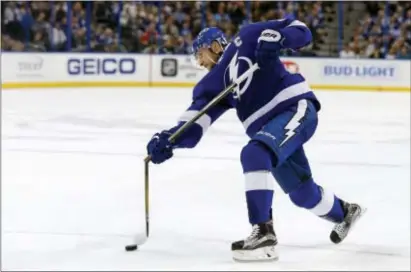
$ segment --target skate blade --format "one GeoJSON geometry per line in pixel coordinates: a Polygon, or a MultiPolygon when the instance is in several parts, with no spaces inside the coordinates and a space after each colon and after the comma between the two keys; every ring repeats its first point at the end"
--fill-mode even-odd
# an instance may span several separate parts
{"type": "Polygon", "coordinates": [[[350,229],[349,232],[351,232],[351,231],[355,225],[357,225],[358,222],[367,211],[367,208],[362,206],[360,206],[361,208],[361,212],[359,213],[357,218],[353,224],[352,224],[350,229]]]}
{"type": "Polygon", "coordinates": [[[237,250],[233,251],[233,259],[237,262],[269,262],[278,260],[279,257],[276,251],[274,246],[270,246],[272,247],[264,247],[253,250],[237,250]]]}
{"type": "Polygon", "coordinates": [[[367,210],[368,209],[360,205],[361,210],[356,219],[351,225],[346,236],[344,238],[335,240],[332,237],[334,234],[337,238],[338,234],[333,230],[330,235],[330,239],[333,243],[337,245],[342,243],[349,235],[353,230],[355,226],[364,214],[365,214],[367,210]]]}
{"type": "Polygon", "coordinates": [[[357,225],[358,221],[360,221],[360,220],[367,211],[367,208],[361,206],[361,212],[359,213],[357,218],[351,226],[348,232],[346,237],[343,240],[348,236],[348,234],[352,232],[353,228],[357,225]]]}

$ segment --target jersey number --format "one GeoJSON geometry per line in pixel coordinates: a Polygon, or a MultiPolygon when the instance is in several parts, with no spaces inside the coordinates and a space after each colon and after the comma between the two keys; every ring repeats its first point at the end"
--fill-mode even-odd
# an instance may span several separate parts
{"type": "Polygon", "coordinates": [[[238,47],[240,47],[242,43],[242,41],[240,37],[236,37],[234,40],[234,44],[238,47]]]}

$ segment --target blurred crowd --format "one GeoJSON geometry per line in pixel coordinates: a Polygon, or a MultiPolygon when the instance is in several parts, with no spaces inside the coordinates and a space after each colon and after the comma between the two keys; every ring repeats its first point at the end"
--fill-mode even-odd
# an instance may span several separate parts
{"type": "MultiPolygon", "coordinates": [[[[305,55],[312,56],[326,42],[327,32],[327,18],[336,14],[333,2],[259,1],[231,1],[227,2],[183,1],[85,1],[81,2],[53,1],[2,1],[2,33],[1,42],[2,50],[21,51],[55,51],[94,52],[132,52],[158,54],[188,54],[194,37],[206,26],[217,26],[224,30],[229,40],[245,23],[290,17],[305,22],[310,28],[314,37],[314,42],[299,52],[285,52],[286,55],[305,55]]],[[[369,13],[356,30],[352,40],[340,53],[341,57],[363,56],[368,57],[396,57],[409,53],[410,19],[411,12],[409,3],[391,6],[389,19],[381,15],[381,8],[377,2],[368,2],[369,13]],[[384,53],[387,43],[389,49],[384,53]]]]}
{"type": "Polygon", "coordinates": [[[393,1],[388,3],[382,2],[366,2],[367,11],[364,18],[359,19],[359,23],[354,32],[350,42],[346,44],[344,48],[340,53],[340,57],[347,58],[366,58],[389,59],[411,59],[411,2],[397,2],[393,1]]]}

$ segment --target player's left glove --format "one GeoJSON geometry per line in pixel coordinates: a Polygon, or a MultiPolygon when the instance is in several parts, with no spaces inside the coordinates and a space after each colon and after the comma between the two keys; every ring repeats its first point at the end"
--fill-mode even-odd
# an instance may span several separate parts
{"type": "Polygon", "coordinates": [[[152,138],[147,145],[147,151],[148,153],[151,157],[151,161],[155,164],[159,164],[169,159],[173,156],[173,147],[169,140],[168,140],[171,134],[171,132],[166,130],[160,133],[156,133],[152,138]]]}
{"type": "Polygon", "coordinates": [[[269,29],[263,31],[258,39],[255,54],[257,63],[261,69],[272,67],[277,63],[278,59],[279,51],[284,48],[283,43],[284,37],[280,31],[269,29]]]}

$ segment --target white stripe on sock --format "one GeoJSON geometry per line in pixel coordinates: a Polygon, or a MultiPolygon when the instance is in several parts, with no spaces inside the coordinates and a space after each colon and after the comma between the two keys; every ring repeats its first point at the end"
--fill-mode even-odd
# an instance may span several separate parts
{"type": "Polygon", "coordinates": [[[244,173],[245,177],[245,189],[246,191],[259,190],[274,190],[274,178],[271,173],[272,172],[266,171],[255,171],[251,172],[244,173]]]}
{"type": "Polygon", "coordinates": [[[320,202],[314,207],[310,209],[309,210],[318,216],[323,216],[330,212],[334,204],[334,199],[335,201],[334,195],[333,193],[329,191],[322,188],[322,198],[320,202]]]}

